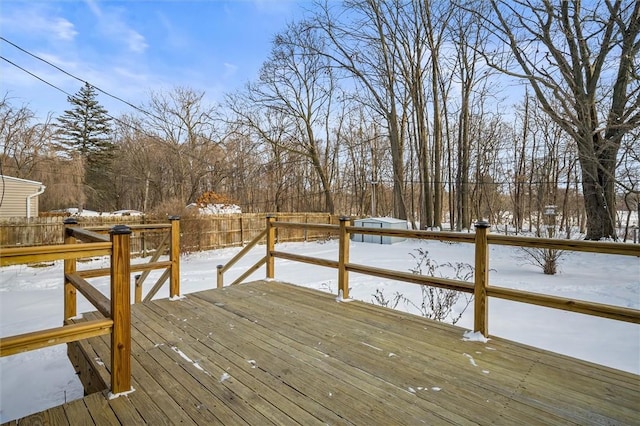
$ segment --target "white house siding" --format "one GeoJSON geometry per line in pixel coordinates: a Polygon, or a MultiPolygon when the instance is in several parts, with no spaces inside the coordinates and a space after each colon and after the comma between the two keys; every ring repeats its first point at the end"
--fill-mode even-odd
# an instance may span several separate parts
{"type": "MultiPolygon", "coordinates": [[[[21,217],[27,217],[27,197],[36,193],[43,188],[42,183],[8,176],[0,175],[0,218],[21,217]]],[[[30,199],[30,217],[37,217],[39,212],[38,195],[30,199]]]]}

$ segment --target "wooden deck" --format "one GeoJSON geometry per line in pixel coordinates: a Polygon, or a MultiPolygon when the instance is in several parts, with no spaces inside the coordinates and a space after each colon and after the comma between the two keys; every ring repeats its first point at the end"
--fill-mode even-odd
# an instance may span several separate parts
{"type": "MultiPolygon", "coordinates": [[[[462,341],[463,329],[359,302],[337,303],[333,295],[280,283],[263,281],[191,294],[178,301],[160,300],[132,306],[132,368],[134,393],[108,400],[104,391],[20,420],[17,424],[225,424],[276,425],[299,424],[409,425],[426,424],[640,424],[640,377],[494,337],[487,343],[462,341]]],[[[108,380],[109,358],[109,336],[102,336],[83,342],[93,369],[108,380]]]]}

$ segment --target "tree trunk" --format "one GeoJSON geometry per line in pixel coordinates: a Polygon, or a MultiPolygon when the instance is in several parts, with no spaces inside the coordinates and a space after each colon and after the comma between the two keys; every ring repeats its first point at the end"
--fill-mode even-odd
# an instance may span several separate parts
{"type": "Polygon", "coordinates": [[[610,237],[615,239],[614,218],[615,208],[615,194],[613,190],[613,182],[609,183],[610,178],[606,175],[610,172],[601,170],[603,167],[601,163],[591,156],[580,155],[579,159],[582,171],[582,186],[586,217],[586,234],[585,239],[590,240],[599,240],[606,237],[610,237]]]}
{"type": "Polygon", "coordinates": [[[405,174],[404,171],[404,162],[403,147],[398,126],[396,108],[392,105],[388,118],[389,128],[389,134],[391,150],[393,174],[393,210],[395,218],[406,220],[407,216],[403,182],[405,174]]]}

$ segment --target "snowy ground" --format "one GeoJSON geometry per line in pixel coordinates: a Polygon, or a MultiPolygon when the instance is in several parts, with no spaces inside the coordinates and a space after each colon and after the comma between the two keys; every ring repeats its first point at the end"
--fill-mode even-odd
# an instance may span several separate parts
{"type": "MultiPolygon", "coordinates": [[[[640,375],[640,326],[494,299],[490,299],[489,308],[489,328],[491,334],[627,371],[640,375]]],[[[490,284],[640,309],[640,258],[584,253],[567,253],[561,261],[559,274],[545,277],[537,267],[529,265],[518,250],[510,247],[492,246],[490,284]]],[[[82,397],[83,390],[66,356],[66,344],[0,359],[0,421],[3,422],[82,397]]],[[[0,335],[4,336],[59,326],[63,317],[62,261],[48,266],[35,268],[22,265],[0,268],[0,335]]],[[[473,245],[408,241],[391,245],[351,243],[351,262],[408,272],[416,266],[416,249],[420,247],[429,251],[431,258],[440,264],[451,262],[473,263],[473,245]]],[[[241,249],[235,248],[190,254],[181,259],[181,288],[183,294],[215,287],[216,265],[225,263],[241,249]]],[[[276,279],[336,293],[336,270],[276,259],[276,279]]],[[[357,274],[350,274],[351,297],[369,302],[378,288],[389,298],[398,291],[420,304],[420,287],[357,274]]],[[[277,250],[337,260],[337,242],[279,244],[277,250]]],[[[258,246],[225,275],[225,282],[230,282],[264,255],[264,246],[258,246]]],[[[467,328],[473,327],[473,314],[471,306],[457,324],[467,328]]],[[[99,259],[80,265],[79,269],[109,266],[107,260],[99,259]]],[[[101,291],[108,295],[108,278],[90,280],[101,291]]],[[[94,311],[89,303],[79,295],[78,312],[94,311]]],[[[155,272],[148,278],[146,290],[150,288],[161,272],[155,272]]],[[[263,268],[249,279],[264,278],[263,268]]],[[[166,284],[157,297],[168,297],[166,284]]],[[[396,308],[411,311],[410,307],[400,303],[396,308]]]]}

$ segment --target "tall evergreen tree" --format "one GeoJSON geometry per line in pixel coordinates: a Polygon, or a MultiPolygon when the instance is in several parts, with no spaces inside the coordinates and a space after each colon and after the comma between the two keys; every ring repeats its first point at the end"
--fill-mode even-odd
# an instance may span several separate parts
{"type": "Polygon", "coordinates": [[[82,181],[81,197],[78,201],[81,207],[87,201],[94,209],[104,209],[109,208],[106,195],[109,188],[109,174],[115,150],[115,146],[111,140],[111,120],[106,109],[97,101],[96,89],[87,82],[74,96],[67,97],[72,107],[59,117],[57,126],[59,130],[58,139],[60,146],[71,158],[81,162],[84,174],[82,181]]]}

